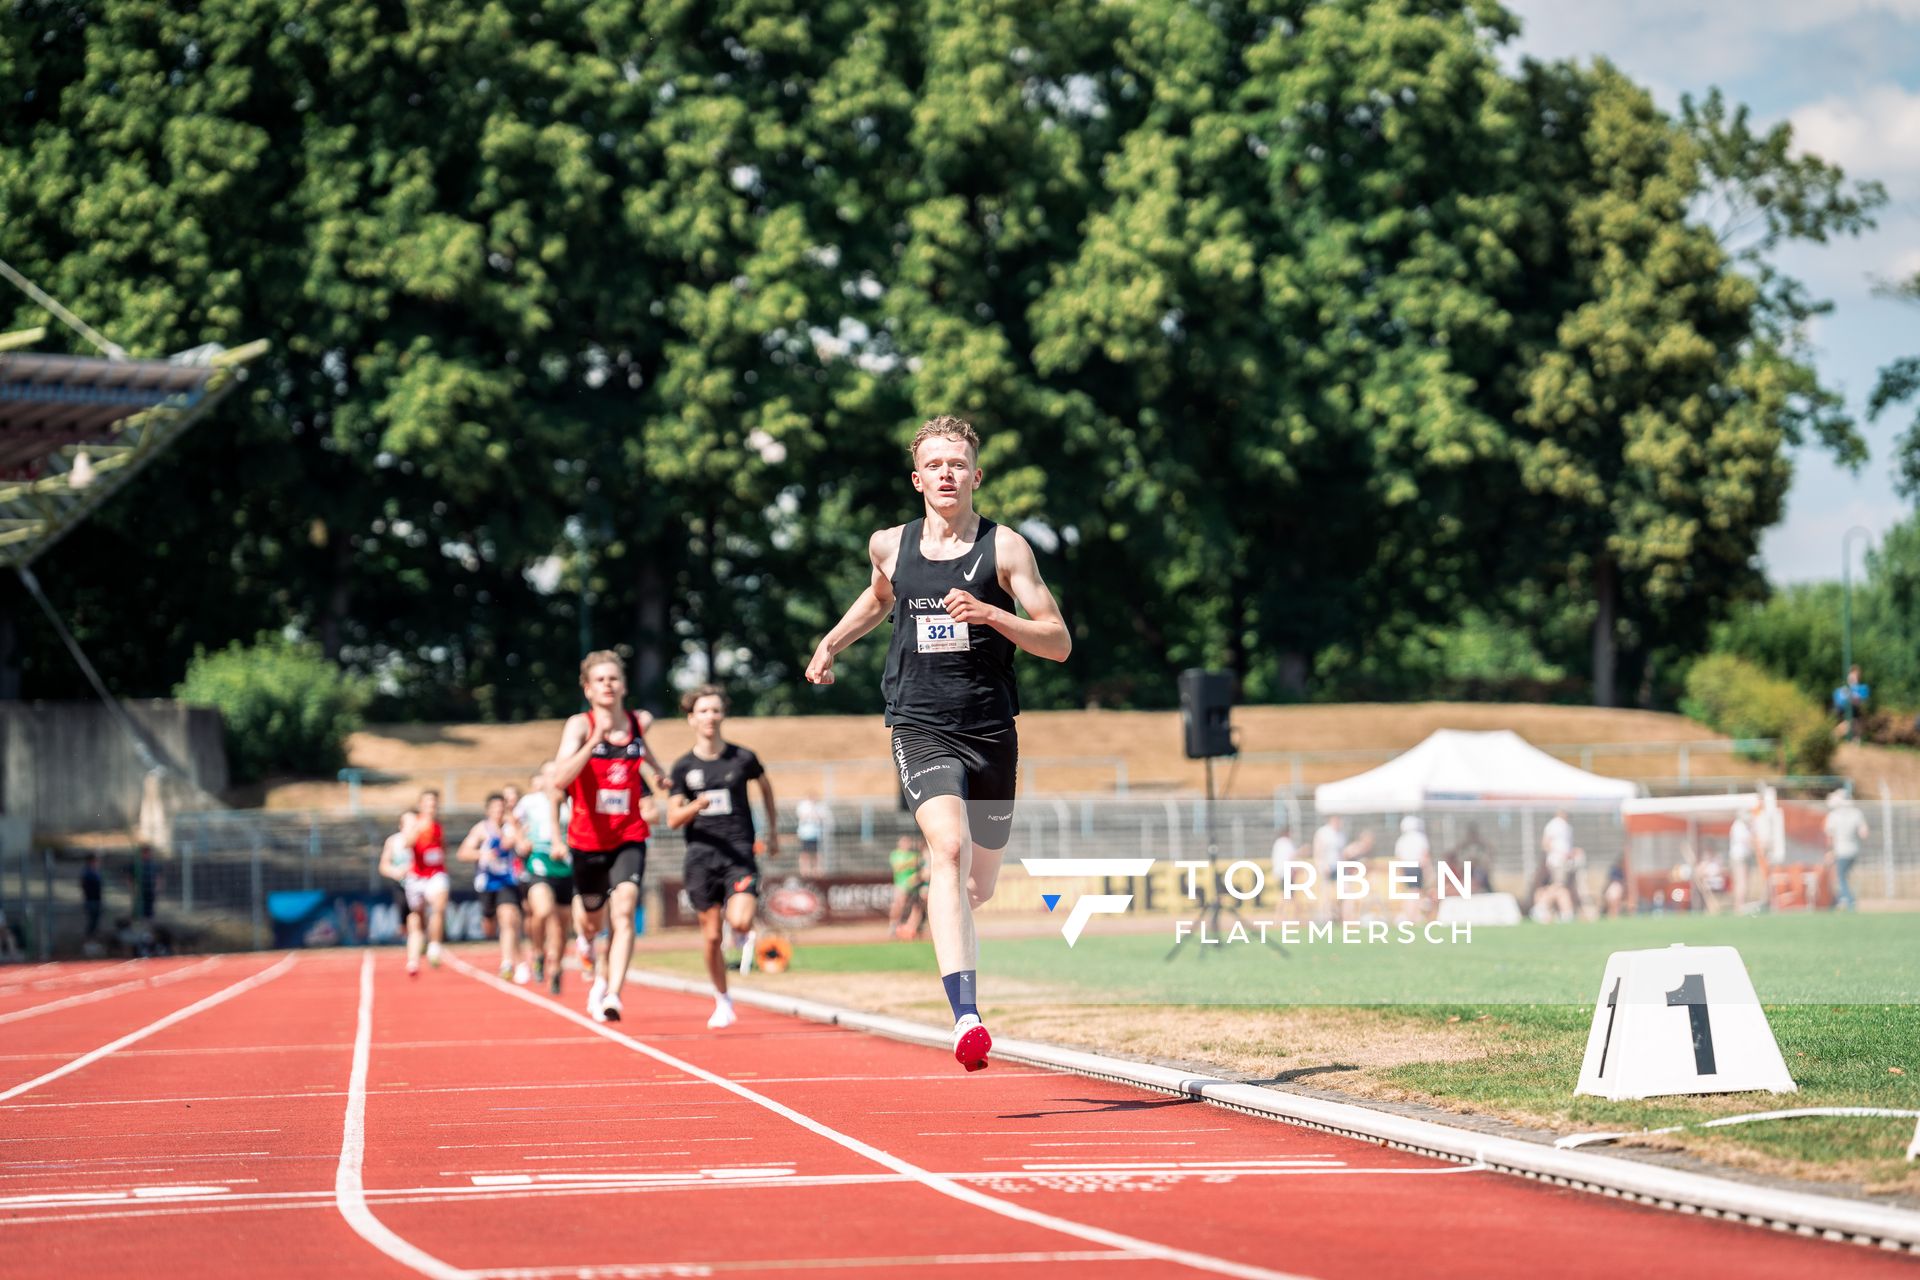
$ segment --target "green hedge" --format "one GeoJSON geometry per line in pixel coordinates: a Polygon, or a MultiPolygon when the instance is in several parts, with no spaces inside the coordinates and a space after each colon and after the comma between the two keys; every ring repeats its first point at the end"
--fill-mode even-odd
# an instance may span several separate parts
{"type": "Polygon", "coordinates": [[[237,642],[221,652],[198,652],[174,695],[182,701],[217,707],[224,717],[230,771],[237,782],[254,781],[276,773],[325,774],[344,765],[346,737],[358,727],[368,694],[362,685],[324,657],[317,645],[262,635],[252,647],[237,642]]]}
{"type": "Polygon", "coordinates": [[[1831,728],[1819,705],[1791,682],[1771,675],[1753,663],[1730,654],[1714,654],[1697,661],[1688,673],[1681,710],[1693,719],[1734,738],[1773,738],[1780,742],[1782,767],[1789,773],[1818,775],[1828,772],[1836,743],[1831,728]]]}

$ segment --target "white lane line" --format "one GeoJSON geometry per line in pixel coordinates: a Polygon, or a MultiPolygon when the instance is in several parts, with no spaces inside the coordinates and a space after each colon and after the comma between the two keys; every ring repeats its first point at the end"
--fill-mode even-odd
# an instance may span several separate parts
{"type": "MultiPolygon", "coordinates": [[[[63,1168],[80,1168],[97,1165],[151,1162],[157,1160],[193,1160],[267,1156],[272,1153],[265,1151],[234,1151],[193,1154],[171,1153],[128,1157],[91,1157],[67,1160],[52,1160],[48,1159],[0,1162],[0,1167],[13,1168],[37,1167],[42,1169],[63,1168]]],[[[113,1140],[118,1141],[120,1136],[116,1135],[113,1140]]]]}
{"type": "Polygon", "coordinates": [[[1304,1280],[1298,1275],[1162,1244],[1038,1211],[974,1189],[945,1175],[934,1173],[842,1132],[736,1082],[685,1061],[509,983],[501,982],[455,956],[450,958],[454,969],[499,991],[560,1016],[669,1067],[678,1069],[759,1105],[793,1123],[943,1195],[1003,1217],[1118,1250],[1242,1280],[1304,1280]]]}
{"type": "MultiPolygon", "coordinates": [[[[1048,1130],[1024,1130],[1013,1136],[1041,1136],[1087,1134],[1111,1134],[1113,1130],[1063,1129],[1048,1130]]],[[[1184,1129],[1132,1129],[1125,1131],[1130,1134],[1208,1133],[1230,1131],[1228,1126],[1206,1128],[1184,1129]]],[[[979,1136],[976,1130],[962,1131],[922,1131],[916,1136],[979,1136]]]]}
{"type": "Polygon", "coordinates": [[[459,1269],[419,1249],[380,1223],[368,1206],[362,1171],[365,1149],[366,1084],[371,1054],[374,958],[371,950],[364,951],[360,974],[358,1016],[339,1160],[335,1181],[335,1202],[341,1215],[354,1232],[391,1259],[434,1280],[471,1280],[474,1273],[459,1269]]]}
{"type": "Polygon", "coordinates": [[[0,1102],[4,1102],[79,1070],[155,1033],[273,980],[288,970],[296,961],[295,953],[290,953],[274,965],[72,1060],[58,1068],[0,1093],[0,1102]]]}
{"type": "Polygon", "coordinates": [[[150,978],[140,978],[98,989],[52,1000],[45,1003],[0,1014],[0,1025],[31,1018],[61,1009],[92,1003],[134,990],[165,985],[193,975],[215,963],[219,957],[210,957],[205,960],[183,966],[150,978]]]}
{"type": "Polygon", "coordinates": [[[1105,1146],[1143,1147],[1148,1146],[1197,1146],[1197,1141],[1158,1140],[1145,1142],[1129,1141],[1042,1142],[1029,1144],[1037,1148],[1051,1148],[1105,1146]]]}
{"type": "Polygon", "coordinates": [[[146,988],[147,981],[142,979],[109,986],[102,989],[57,999],[38,1005],[0,1015],[0,1024],[24,1020],[61,1009],[91,1003],[133,990],[146,988]]]}
{"type": "MultiPolygon", "coordinates": [[[[199,1137],[221,1135],[278,1133],[283,1131],[278,1128],[247,1128],[243,1129],[216,1129],[194,1130],[189,1133],[178,1131],[161,1131],[116,1133],[113,1140],[118,1141],[129,1138],[152,1137],[179,1138],[183,1136],[199,1137]]],[[[27,1137],[0,1138],[0,1143],[28,1143],[33,1142],[66,1144],[72,1141],[71,1135],[64,1133],[48,1133],[27,1137]]]]}
{"type": "Polygon", "coordinates": [[[131,959],[108,965],[75,970],[51,976],[23,986],[12,986],[0,990],[0,995],[11,995],[23,990],[47,990],[68,985],[76,985],[103,980],[123,970],[151,964],[152,960],[131,959]]]}
{"type": "MultiPolygon", "coordinates": [[[[53,1103],[27,1103],[9,1107],[0,1106],[0,1110],[31,1111],[108,1106],[139,1106],[201,1102],[226,1103],[345,1097],[345,1090],[312,1090],[294,1093],[191,1095],[155,1098],[103,1099],[53,1103]]],[[[564,1089],[628,1090],[651,1087],[698,1088],[701,1082],[689,1079],[644,1080],[610,1079],[601,1081],[541,1082],[541,1093],[564,1089]]],[[[369,1088],[369,1097],[391,1094],[496,1093],[524,1086],[524,1081],[485,1085],[369,1088]]],[[[888,1083],[911,1080],[953,1081],[951,1074],[928,1075],[840,1077],[824,1078],[829,1082],[860,1081],[888,1083]]],[[[810,1077],[774,1077],[755,1080],[762,1084],[787,1083],[818,1083],[810,1077]]],[[[525,1110],[549,1110],[571,1116],[579,1114],[573,1107],[534,1107],[525,1110]]],[[[705,1105],[719,1105],[726,1100],[716,1100],[705,1105]]]]}
{"type": "Polygon", "coordinates": [[[486,1280],[569,1280],[584,1276],[597,1280],[665,1280],[672,1277],[740,1272],[856,1268],[899,1268],[948,1265],[975,1266],[1113,1261],[1136,1262],[1154,1260],[1146,1255],[1084,1250],[902,1256],[890,1257],[870,1256],[822,1259],[764,1259],[751,1261],[661,1264],[641,1263],[486,1270],[475,1274],[486,1280]]]}
{"type": "MultiPolygon", "coordinates": [[[[888,1173],[799,1176],[781,1178],[686,1181],[674,1184],[577,1184],[494,1187],[447,1187],[377,1190],[369,1192],[370,1202],[380,1204],[450,1204],[470,1201],[517,1200],[528,1198],[619,1196],[750,1190],[757,1196],[769,1190],[906,1184],[915,1180],[888,1173]]],[[[103,1210],[54,1216],[13,1217],[0,1214],[0,1234],[10,1227],[73,1221],[315,1208],[335,1212],[334,1191],[250,1192],[195,1198],[195,1207],[183,1209],[103,1210]]],[[[1485,1166],[1449,1165],[1435,1168],[1248,1170],[1231,1176],[1346,1176],[1440,1177],[1487,1172],[1485,1166]]],[[[993,1185],[1022,1181],[1044,1184],[1072,1179],[1081,1187],[1092,1182],[1124,1187],[1130,1174],[1053,1174],[1014,1172],[984,1172],[941,1175],[993,1185]]],[[[1139,1175],[1141,1185],[1198,1177],[1217,1178],[1221,1174],[1202,1171],[1168,1171],[1139,1175]]]]}
{"type": "Polygon", "coordinates": [[[212,956],[193,964],[188,965],[154,977],[148,980],[153,987],[168,985],[194,975],[203,970],[215,966],[224,957],[212,956]]]}

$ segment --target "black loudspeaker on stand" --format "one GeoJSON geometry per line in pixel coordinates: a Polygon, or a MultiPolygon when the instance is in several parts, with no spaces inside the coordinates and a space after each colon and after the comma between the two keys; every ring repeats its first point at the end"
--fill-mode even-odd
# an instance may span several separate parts
{"type": "Polygon", "coordinates": [[[1231,672],[1187,669],[1178,676],[1185,754],[1188,759],[1204,758],[1208,759],[1235,754],[1230,723],[1230,711],[1234,696],[1234,677],[1231,672]]]}

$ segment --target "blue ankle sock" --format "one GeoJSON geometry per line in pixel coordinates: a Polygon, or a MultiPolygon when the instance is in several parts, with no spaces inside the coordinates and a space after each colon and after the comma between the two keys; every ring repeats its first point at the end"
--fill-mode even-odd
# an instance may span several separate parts
{"type": "Polygon", "coordinates": [[[979,1016],[975,1000],[976,970],[965,970],[943,975],[942,980],[956,1022],[961,1018],[968,1015],[979,1016]]]}

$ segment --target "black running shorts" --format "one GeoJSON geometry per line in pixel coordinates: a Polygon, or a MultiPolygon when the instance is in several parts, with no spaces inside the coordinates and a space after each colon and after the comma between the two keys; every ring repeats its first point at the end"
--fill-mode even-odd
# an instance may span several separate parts
{"type": "Polygon", "coordinates": [[[746,893],[758,896],[761,890],[760,874],[753,853],[723,850],[707,846],[698,846],[688,851],[684,865],[685,887],[692,908],[697,912],[724,905],[735,893],[746,893]]]}
{"type": "Polygon", "coordinates": [[[503,888],[483,891],[481,897],[483,917],[488,920],[494,919],[501,904],[518,908],[523,904],[522,890],[517,886],[508,886],[503,888]]]}
{"type": "Polygon", "coordinates": [[[1018,767],[1017,737],[1012,726],[986,734],[971,734],[900,725],[892,730],[893,758],[908,805],[916,815],[921,805],[935,796],[957,796],[966,802],[971,840],[981,849],[1003,850],[1010,841],[1018,767]]]}
{"type": "Polygon", "coordinates": [[[572,902],[575,891],[575,883],[573,875],[559,876],[549,876],[535,876],[528,888],[534,885],[545,885],[552,891],[556,904],[562,906],[568,905],[572,902]]]}
{"type": "Polygon", "coordinates": [[[599,911],[605,906],[613,887],[627,882],[638,888],[642,884],[648,847],[644,841],[621,845],[617,850],[607,852],[572,850],[575,891],[588,911],[599,911]]]}

